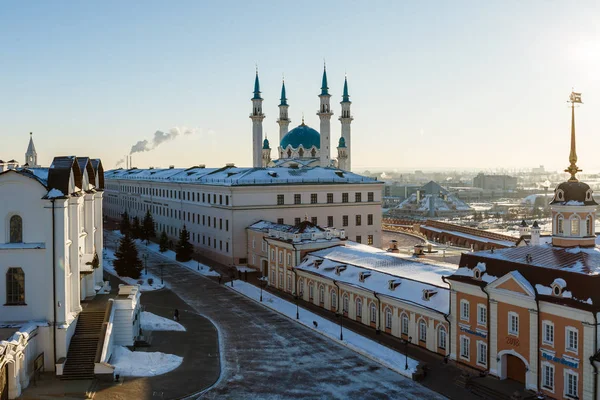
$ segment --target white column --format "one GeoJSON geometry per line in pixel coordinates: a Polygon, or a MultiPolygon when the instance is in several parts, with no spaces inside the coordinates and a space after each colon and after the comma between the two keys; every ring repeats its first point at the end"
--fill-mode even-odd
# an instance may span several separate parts
{"type": "Polygon", "coordinates": [[[488,345],[490,349],[490,358],[489,362],[490,368],[490,374],[499,376],[501,371],[498,371],[498,366],[497,357],[498,351],[497,347],[498,325],[498,308],[497,301],[493,300],[490,300],[490,308],[489,312],[490,324],[490,330],[488,333],[488,345]]]}
{"type": "Polygon", "coordinates": [[[594,346],[594,332],[595,330],[593,325],[584,323],[583,326],[583,356],[581,359],[583,370],[583,376],[579,379],[583,379],[583,394],[580,398],[584,399],[593,398],[594,386],[594,379],[598,378],[593,374],[594,370],[589,361],[591,356],[595,355],[594,346]]]}
{"type": "Polygon", "coordinates": [[[530,320],[530,324],[529,331],[530,335],[529,342],[530,340],[529,368],[529,372],[528,377],[527,388],[532,390],[537,391],[537,387],[538,378],[537,380],[538,368],[538,355],[539,349],[537,344],[538,330],[538,318],[539,316],[537,310],[529,309],[530,320]]]}
{"type": "Polygon", "coordinates": [[[456,320],[456,315],[455,310],[458,310],[457,303],[457,294],[455,290],[451,290],[451,299],[450,303],[452,308],[450,311],[449,321],[450,320],[450,336],[449,340],[450,350],[450,358],[456,360],[457,356],[457,339],[458,335],[457,331],[458,327],[456,320]]]}

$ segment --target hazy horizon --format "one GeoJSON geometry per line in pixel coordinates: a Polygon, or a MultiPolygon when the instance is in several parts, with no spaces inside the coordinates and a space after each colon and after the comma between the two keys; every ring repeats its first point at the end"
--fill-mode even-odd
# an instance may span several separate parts
{"type": "Polygon", "coordinates": [[[572,88],[583,93],[583,106],[577,110],[578,165],[587,173],[600,170],[600,160],[594,155],[600,139],[596,132],[600,124],[600,35],[597,29],[599,5],[593,2],[572,4],[554,1],[480,3],[463,1],[415,3],[354,2],[262,3],[232,2],[124,3],[112,1],[97,3],[12,3],[0,16],[3,73],[0,77],[0,125],[3,141],[0,158],[22,160],[32,130],[40,164],[48,165],[55,155],[75,154],[102,158],[108,170],[139,141],[153,139],[158,130],[160,146],[151,151],[134,154],[134,166],[222,166],[230,161],[241,167],[251,165],[251,122],[249,118],[255,66],[258,62],[265,115],[264,126],[276,159],[278,105],[282,73],[285,77],[292,129],[301,122],[303,112],[307,124],[318,129],[317,107],[323,60],[326,60],[333,111],[332,140],[340,136],[339,113],[344,76],[347,72],[353,114],[352,135],[353,169],[441,170],[516,169],[545,166],[547,170],[562,171],[568,164],[570,113],[566,102],[572,88]],[[171,128],[178,128],[178,137],[169,141],[171,128]]]}

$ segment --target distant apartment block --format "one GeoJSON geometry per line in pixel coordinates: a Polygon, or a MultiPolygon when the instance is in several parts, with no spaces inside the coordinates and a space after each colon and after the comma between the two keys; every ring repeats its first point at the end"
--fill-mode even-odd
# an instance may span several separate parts
{"type": "Polygon", "coordinates": [[[475,177],[473,179],[473,187],[480,188],[486,190],[496,190],[511,191],[516,190],[517,186],[517,178],[506,175],[488,175],[480,173],[475,177]]]}

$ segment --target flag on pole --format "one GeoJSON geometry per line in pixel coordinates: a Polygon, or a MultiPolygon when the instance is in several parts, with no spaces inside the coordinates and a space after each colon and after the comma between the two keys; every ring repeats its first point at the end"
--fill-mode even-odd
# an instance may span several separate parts
{"type": "Polygon", "coordinates": [[[572,92],[570,96],[570,102],[575,103],[582,103],[581,98],[581,93],[572,92]]]}

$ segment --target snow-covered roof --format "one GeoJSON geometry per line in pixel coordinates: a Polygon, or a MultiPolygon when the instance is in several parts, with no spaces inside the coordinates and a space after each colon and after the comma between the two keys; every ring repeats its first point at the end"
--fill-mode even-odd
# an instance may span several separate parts
{"type": "Polygon", "coordinates": [[[508,247],[511,247],[515,245],[515,241],[496,240],[482,236],[478,236],[456,231],[446,230],[424,225],[421,225],[421,228],[431,231],[441,233],[446,233],[472,240],[485,243],[495,244],[508,247]]]}
{"type": "Polygon", "coordinates": [[[371,184],[384,184],[375,179],[335,168],[327,167],[294,168],[288,167],[258,168],[241,168],[233,166],[228,166],[221,168],[210,168],[194,167],[185,169],[181,168],[157,169],[119,169],[107,171],[105,175],[105,179],[117,179],[140,180],[183,183],[228,186],[270,185],[289,184],[342,184],[346,183],[371,184]]]}
{"type": "Polygon", "coordinates": [[[297,268],[315,274],[383,295],[429,308],[445,314],[449,313],[449,293],[448,286],[441,277],[453,274],[458,266],[442,263],[432,263],[388,252],[368,246],[348,241],[345,245],[328,248],[310,253],[297,268]],[[438,292],[428,300],[424,299],[424,290],[438,292]],[[369,277],[360,282],[361,273],[370,273],[369,277]],[[314,261],[319,259],[324,261],[316,268],[314,261]],[[347,266],[343,271],[336,271],[337,266],[347,266]],[[390,285],[390,281],[394,281],[394,285],[390,285]]]}

